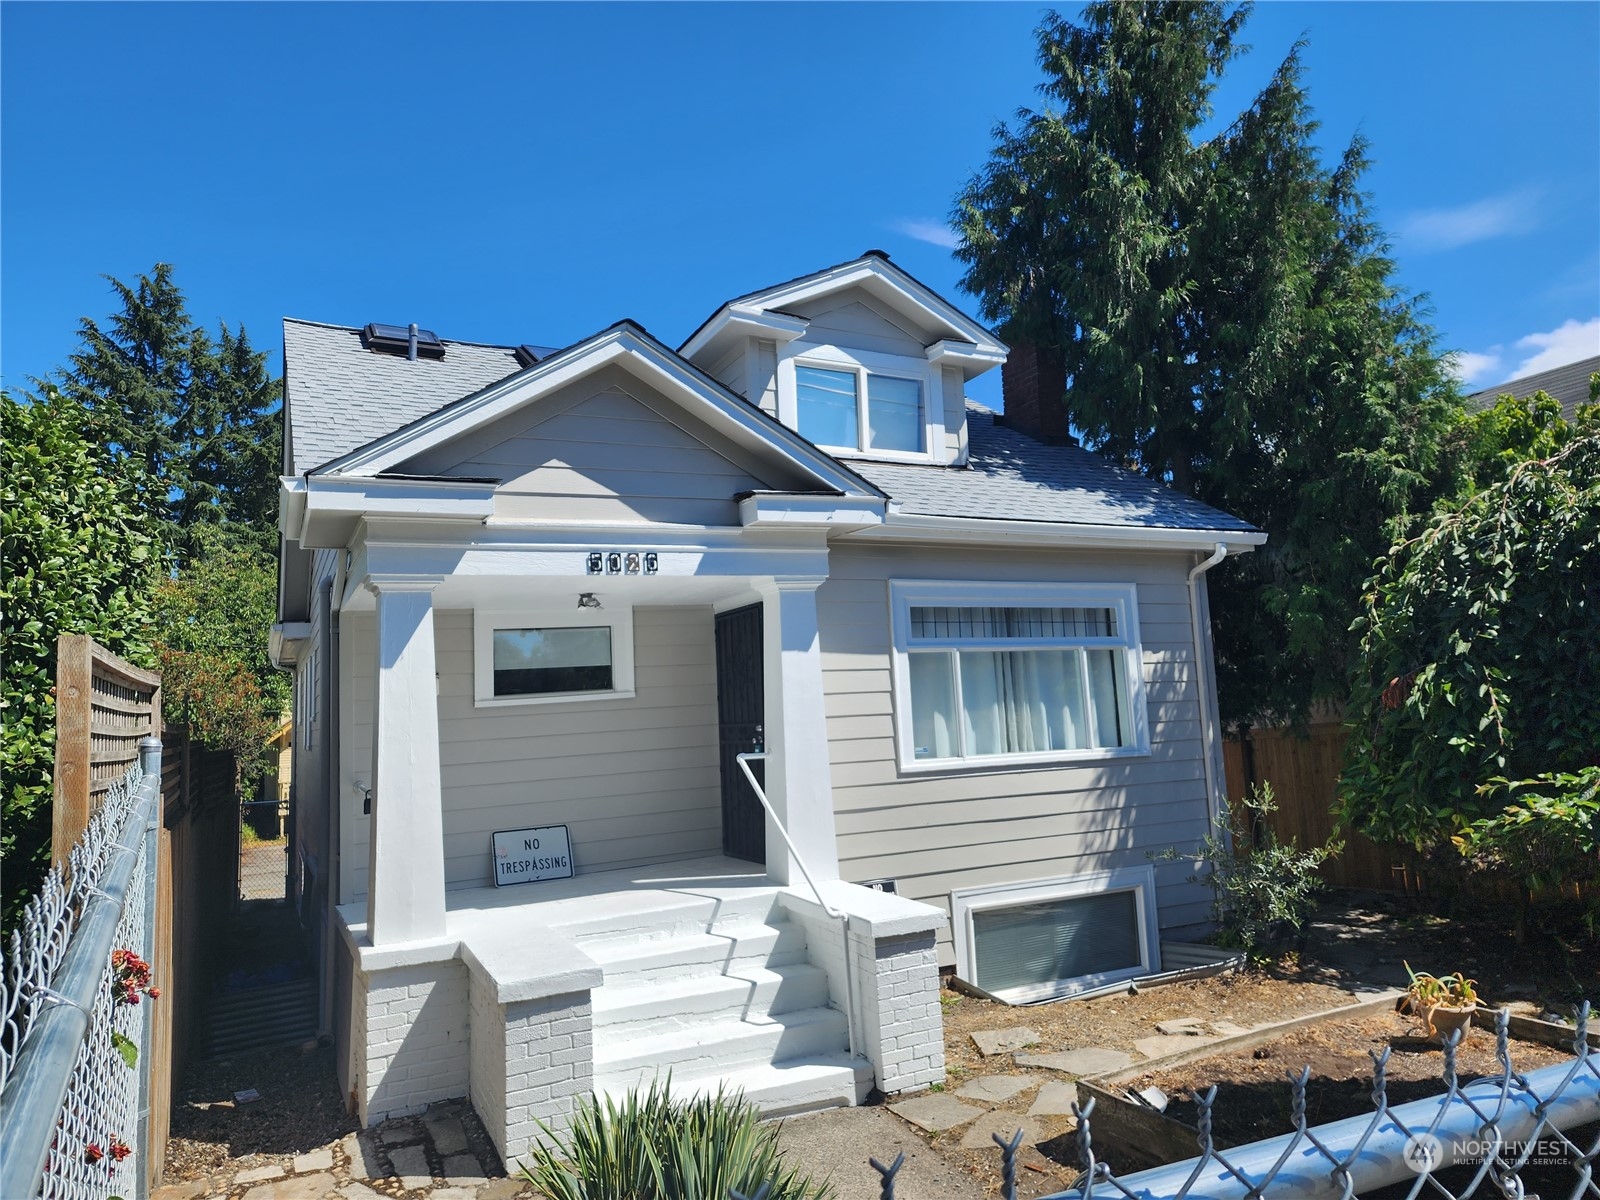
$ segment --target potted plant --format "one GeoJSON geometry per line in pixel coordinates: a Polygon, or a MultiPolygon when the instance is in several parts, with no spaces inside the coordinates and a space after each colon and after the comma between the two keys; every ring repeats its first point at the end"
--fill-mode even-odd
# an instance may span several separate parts
{"type": "Polygon", "coordinates": [[[1466,1038],[1478,999],[1474,981],[1459,974],[1437,976],[1424,972],[1415,972],[1405,963],[1410,981],[1406,999],[1409,1011],[1421,1017],[1429,1035],[1443,1044],[1453,1032],[1459,1031],[1462,1040],[1466,1038]]]}

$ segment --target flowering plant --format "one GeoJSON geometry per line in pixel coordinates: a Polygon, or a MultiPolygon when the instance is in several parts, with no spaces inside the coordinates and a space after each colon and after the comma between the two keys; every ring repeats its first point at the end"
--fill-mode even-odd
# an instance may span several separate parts
{"type": "Polygon", "coordinates": [[[131,950],[119,948],[112,951],[113,993],[116,1003],[130,1006],[139,1004],[141,995],[148,995],[152,998],[160,998],[160,989],[151,985],[151,965],[131,950]]]}

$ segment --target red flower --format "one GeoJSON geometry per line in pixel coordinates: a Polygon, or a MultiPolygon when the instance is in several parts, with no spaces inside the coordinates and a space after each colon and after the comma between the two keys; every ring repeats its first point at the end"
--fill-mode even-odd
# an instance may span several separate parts
{"type": "Polygon", "coordinates": [[[112,951],[113,991],[115,1002],[124,1005],[137,1005],[141,994],[157,995],[159,991],[151,986],[151,966],[131,950],[119,948],[112,951]]]}
{"type": "Polygon", "coordinates": [[[119,1138],[114,1138],[111,1143],[110,1150],[110,1157],[117,1162],[121,1162],[133,1153],[131,1147],[119,1138]]]}
{"type": "Polygon", "coordinates": [[[99,1162],[106,1154],[97,1143],[88,1143],[84,1149],[84,1156],[86,1161],[91,1164],[99,1162]]]}

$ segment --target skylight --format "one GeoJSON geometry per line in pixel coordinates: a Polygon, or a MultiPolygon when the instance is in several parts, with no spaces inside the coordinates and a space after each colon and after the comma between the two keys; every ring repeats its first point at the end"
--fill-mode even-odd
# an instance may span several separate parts
{"type": "Polygon", "coordinates": [[[441,360],[445,355],[445,347],[437,335],[430,330],[391,324],[369,323],[362,331],[363,345],[372,352],[410,356],[412,331],[416,332],[416,357],[441,360]]]}

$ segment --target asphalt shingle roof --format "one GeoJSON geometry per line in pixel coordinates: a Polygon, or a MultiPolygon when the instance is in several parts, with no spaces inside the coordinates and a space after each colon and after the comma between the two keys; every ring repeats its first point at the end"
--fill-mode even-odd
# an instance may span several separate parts
{"type": "Polygon", "coordinates": [[[1561,404],[1564,416],[1569,421],[1573,419],[1579,404],[1588,403],[1590,376],[1600,370],[1600,355],[1546,371],[1519,378],[1473,394],[1468,399],[1469,406],[1477,410],[1491,406],[1501,395],[1512,394],[1520,399],[1542,390],[1561,404]]]}
{"type": "Polygon", "coordinates": [[[850,465],[900,503],[901,512],[921,515],[1113,526],[1157,527],[1249,532],[1253,525],[1119,467],[1095,454],[1075,446],[1045,444],[996,422],[994,412],[968,401],[969,466],[964,468],[859,462],[850,465]]]}
{"type": "Polygon", "coordinates": [[[289,472],[301,475],[522,369],[512,348],[446,340],[444,359],[409,361],[402,356],[373,353],[364,348],[358,330],[286,318],[284,325],[285,392],[293,457],[289,472]]]}
{"type": "MultiPolygon", "coordinates": [[[[901,511],[912,514],[1087,525],[1249,531],[1254,527],[1077,447],[1046,445],[996,422],[993,411],[968,402],[970,464],[961,468],[850,460],[846,465],[899,503],[901,511]]],[[[365,350],[357,329],[287,319],[284,324],[286,385],[294,474],[308,472],[522,370],[512,348],[446,340],[443,360],[412,360],[365,350]]]]}

